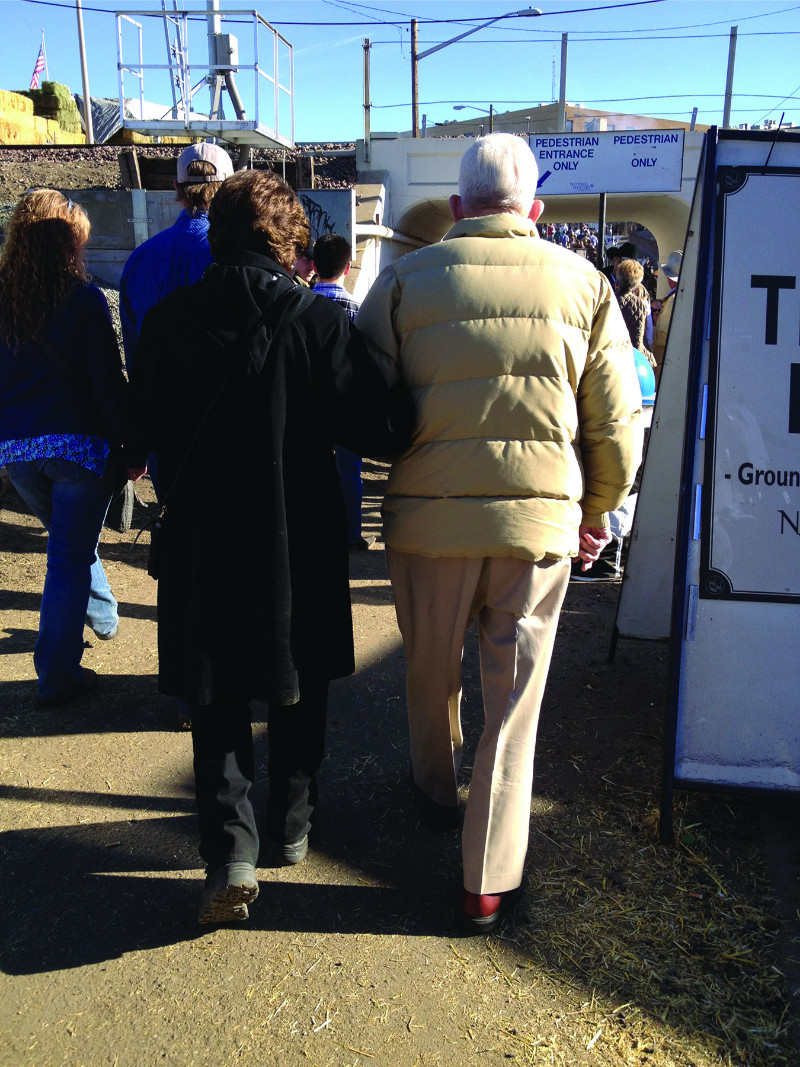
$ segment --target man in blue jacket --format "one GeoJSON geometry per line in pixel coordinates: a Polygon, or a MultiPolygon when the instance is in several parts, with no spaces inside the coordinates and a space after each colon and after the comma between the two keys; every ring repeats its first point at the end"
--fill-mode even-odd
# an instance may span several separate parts
{"type": "Polygon", "coordinates": [[[218,145],[204,142],[187,147],[179,157],[175,185],[178,200],[183,209],[173,226],[155,235],[133,251],[125,264],[120,283],[120,310],[126,365],[129,373],[144,316],[151,308],[175,289],[199,281],[212,259],[207,237],[209,225],[208,208],[221,183],[233,174],[233,165],[227,153],[218,145]]]}

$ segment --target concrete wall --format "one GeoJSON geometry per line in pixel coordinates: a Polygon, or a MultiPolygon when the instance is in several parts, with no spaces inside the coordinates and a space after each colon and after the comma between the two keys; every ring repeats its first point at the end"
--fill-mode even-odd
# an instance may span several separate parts
{"type": "Polygon", "coordinates": [[[172,225],[182,209],[176,199],[174,191],[114,190],[98,188],[71,192],[70,197],[87,211],[91,224],[91,235],[88,250],[88,265],[94,280],[98,283],[109,286],[118,286],[122,270],[131,250],[150,236],[172,225]]]}

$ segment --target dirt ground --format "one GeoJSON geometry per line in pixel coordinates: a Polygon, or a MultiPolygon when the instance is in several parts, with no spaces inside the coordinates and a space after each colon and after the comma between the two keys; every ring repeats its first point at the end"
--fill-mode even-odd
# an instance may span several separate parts
{"type": "MultiPolygon", "coordinates": [[[[521,904],[496,937],[461,939],[452,911],[460,885],[459,835],[437,833],[419,824],[408,794],[403,659],[381,544],[350,558],[357,673],[333,686],[319,809],[308,860],[295,868],[260,867],[261,894],[246,925],[215,929],[196,924],[196,905],[204,872],[195,850],[190,736],[178,729],[173,701],[156,692],[156,584],[146,575],[147,538],[104,531],[100,552],[121,607],[120,634],[108,644],[88,635],[84,662],[103,676],[97,689],[81,701],[48,711],[37,708],[32,658],[44,572],[45,533],[12,492],[0,511],[0,873],[3,897],[0,948],[0,1063],[5,1067],[209,1067],[318,1065],[322,1067],[468,1067],[509,1063],[585,1067],[794,1067],[800,1063],[800,856],[796,803],[754,797],[677,793],[674,845],[661,845],[657,831],[668,661],[666,645],[624,640],[608,663],[619,584],[572,584],[566,600],[541,720],[528,861],[521,904]]],[[[34,184],[76,190],[120,182],[114,152],[18,153],[0,151],[0,205],[34,184]]],[[[473,634],[464,660],[465,773],[481,727],[479,671],[473,634]]],[[[378,533],[384,467],[367,464],[366,531],[378,533]]],[[[256,705],[257,807],[263,810],[266,759],[263,708],[256,705]]]]}
{"type": "MultiPolygon", "coordinates": [[[[51,711],[37,708],[32,656],[44,570],[45,534],[12,492],[1,514],[0,818],[4,932],[0,946],[0,1062],[11,1067],[141,1067],[145,1065],[382,1065],[389,1067],[519,1064],[773,1067],[797,1064],[799,855],[794,807],[757,798],[677,794],[675,845],[660,845],[657,830],[667,652],[661,644],[625,641],[607,662],[619,584],[570,584],[543,711],[523,901],[496,937],[461,939],[452,912],[460,877],[459,838],[420,826],[408,795],[403,663],[382,544],[350,558],[358,671],[332,688],[328,753],[309,858],[296,868],[260,867],[261,894],[246,925],[214,929],[196,924],[196,907],[203,874],[195,849],[189,734],[178,730],[173,702],[156,692],[156,585],[146,574],[147,539],[105,531],[100,551],[121,607],[121,632],[113,642],[98,642],[88,630],[84,663],[103,675],[98,689],[82,700],[51,711]]],[[[466,767],[480,729],[479,676],[474,638],[465,655],[466,767]]],[[[366,530],[377,533],[384,467],[367,463],[366,530]]],[[[257,807],[263,810],[266,759],[264,725],[257,720],[257,807]]]]}

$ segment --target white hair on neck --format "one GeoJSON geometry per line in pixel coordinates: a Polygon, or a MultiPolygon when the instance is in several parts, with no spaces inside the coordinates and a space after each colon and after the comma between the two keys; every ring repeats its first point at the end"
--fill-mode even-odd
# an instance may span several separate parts
{"type": "Polygon", "coordinates": [[[492,133],[476,140],[462,157],[459,174],[459,194],[468,214],[494,209],[499,211],[512,210],[527,216],[534,202],[538,177],[538,169],[533,153],[522,138],[506,133],[492,133]]]}

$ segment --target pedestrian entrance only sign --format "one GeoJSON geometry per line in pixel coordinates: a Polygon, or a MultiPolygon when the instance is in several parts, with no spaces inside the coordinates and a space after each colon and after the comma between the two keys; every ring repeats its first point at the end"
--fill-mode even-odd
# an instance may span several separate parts
{"type": "Polygon", "coordinates": [[[684,130],[630,131],[564,134],[560,133],[529,135],[528,141],[539,168],[539,181],[537,189],[542,195],[664,192],[680,190],[683,166],[684,130]]]}

